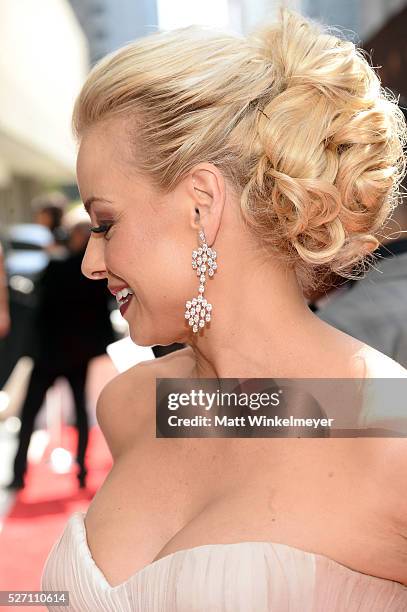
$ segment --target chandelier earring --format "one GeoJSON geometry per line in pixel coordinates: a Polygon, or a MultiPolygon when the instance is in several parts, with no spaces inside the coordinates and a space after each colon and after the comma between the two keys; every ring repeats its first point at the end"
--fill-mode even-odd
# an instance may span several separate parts
{"type": "Polygon", "coordinates": [[[191,327],[193,332],[196,333],[211,321],[212,311],[212,306],[204,296],[206,280],[206,274],[212,279],[217,268],[217,255],[216,251],[208,246],[205,235],[204,230],[200,229],[198,233],[198,249],[192,251],[192,268],[195,272],[200,282],[197,296],[186,302],[185,318],[191,327]]]}

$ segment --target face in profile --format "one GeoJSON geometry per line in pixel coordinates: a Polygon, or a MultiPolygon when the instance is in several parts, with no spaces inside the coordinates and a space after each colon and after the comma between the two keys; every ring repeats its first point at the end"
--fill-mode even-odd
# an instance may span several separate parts
{"type": "Polygon", "coordinates": [[[77,177],[82,200],[88,208],[93,227],[100,226],[101,232],[91,234],[83,260],[82,271],[87,277],[95,280],[106,279],[110,290],[114,293],[126,289],[131,292],[120,310],[128,323],[132,340],[142,346],[183,342],[188,338],[189,330],[184,315],[186,300],[196,293],[197,283],[191,269],[191,252],[196,246],[196,232],[192,229],[190,221],[192,205],[185,184],[181,183],[168,195],[159,195],[146,178],[137,174],[127,138],[125,124],[118,118],[102,124],[96,124],[85,133],[81,140],[77,164],[77,177]]]}

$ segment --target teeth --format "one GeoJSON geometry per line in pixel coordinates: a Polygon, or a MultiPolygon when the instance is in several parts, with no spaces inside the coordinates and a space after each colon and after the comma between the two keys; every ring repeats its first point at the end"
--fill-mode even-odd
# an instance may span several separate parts
{"type": "Polygon", "coordinates": [[[135,293],[128,287],[125,288],[121,290],[116,293],[116,299],[119,305],[121,305],[122,301],[126,299],[128,295],[132,295],[135,293]]]}

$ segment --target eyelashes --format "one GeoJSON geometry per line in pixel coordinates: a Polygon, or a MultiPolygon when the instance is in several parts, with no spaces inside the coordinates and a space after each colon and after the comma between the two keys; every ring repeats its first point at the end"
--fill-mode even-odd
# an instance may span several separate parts
{"type": "Polygon", "coordinates": [[[114,224],[100,224],[102,225],[91,227],[90,230],[91,232],[99,234],[99,233],[106,234],[112,226],[114,224]]]}

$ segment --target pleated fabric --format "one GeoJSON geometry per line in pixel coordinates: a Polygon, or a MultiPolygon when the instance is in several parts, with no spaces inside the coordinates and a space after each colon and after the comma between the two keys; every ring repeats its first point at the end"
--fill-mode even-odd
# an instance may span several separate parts
{"type": "Polygon", "coordinates": [[[173,553],[149,564],[119,585],[112,587],[96,564],[88,547],[83,512],[75,512],[70,518],[62,534],[51,549],[42,572],[41,590],[69,590],[70,606],[47,606],[50,612],[92,612],[407,612],[407,587],[396,582],[359,573],[326,557],[283,544],[268,542],[245,542],[203,545],[173,553]]]}

